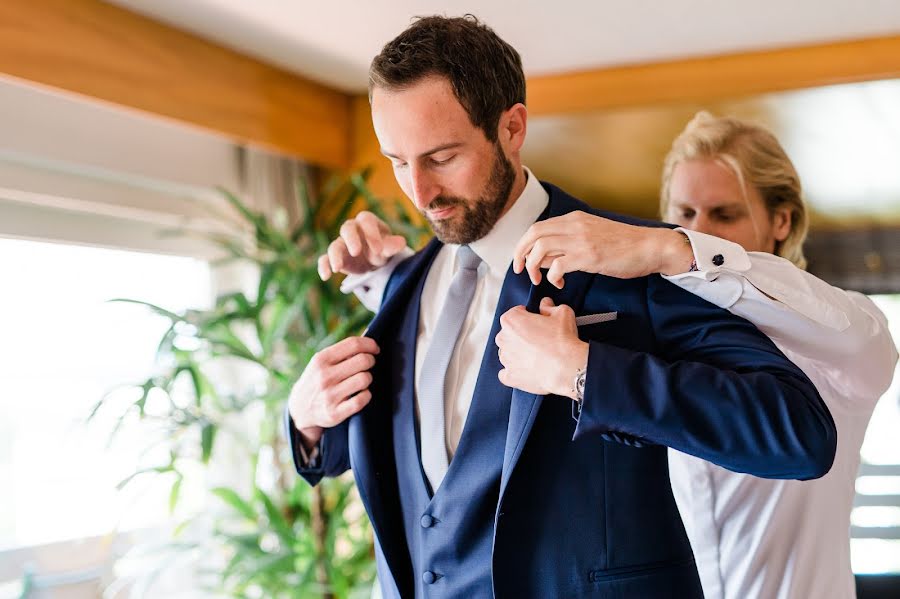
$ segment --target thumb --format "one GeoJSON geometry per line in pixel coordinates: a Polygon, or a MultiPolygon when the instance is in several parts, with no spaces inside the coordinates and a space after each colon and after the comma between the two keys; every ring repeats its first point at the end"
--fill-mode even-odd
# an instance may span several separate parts
{"type": "Polygon", "coordinates": [[[553,313],[553,309],[555,305],[553,301],[550,297],[544,297],[540,303],[540,313],[543,315],[548,316],[553,313]]]}

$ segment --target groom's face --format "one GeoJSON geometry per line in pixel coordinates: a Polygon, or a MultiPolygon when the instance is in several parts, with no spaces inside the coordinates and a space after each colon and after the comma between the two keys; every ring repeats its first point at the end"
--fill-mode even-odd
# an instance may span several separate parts
{"type": "Polygon", "coordinates": [[[515,177],[514,167],[499,144],[489,141],[482,130],[474,125],[445,78],[427,77],[403,89],[389,90],[377,87],[372,92],[372,114],[374,127],[383,154],[391,160],[396,178],[401,188],[430,223],[437,237],[445,243],[467,244],[479,239],[488,233],[508,206],[515,177]]]}

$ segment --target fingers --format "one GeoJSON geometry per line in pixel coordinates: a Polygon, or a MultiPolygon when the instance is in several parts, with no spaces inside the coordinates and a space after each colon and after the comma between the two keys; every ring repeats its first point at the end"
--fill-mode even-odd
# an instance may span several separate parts
{"type": "Polygon", "coordinates": [[[508,370],[504,368],[498,372],[498,378],[503,385],[508,387],[512,386],[509,380],[509,375],[508,370]]]}
{"type": "Polygon", "coordinates": [[[534,243],[526,258],[526,268],[534,285],[539,285],[541,278],[540,268],[545,268],[569,252],[575,250],[570,246],[569,239],[565,236],[559,235],[543,236],[534,243]]]}
{"type": "Polygon", "coordinates": [[[343,238],[339,238],[330,243],[327,252],[328,258],[332,272],[340,272],[344,267],[346,261],[349,256],[349,252],[343,238]]]}
{"type": "Polygon", "coordinates": [[[331,401],[338,404],[358,393],[367,390],[372,381],[372,375],[367,371],[359,372],[341,382],[328,390],[331,401]]]}
{"type": "Polygon", "coordinates": [[[564,285],[564,274],[573,270],[569,267],[570,261],[568,256],[561,256],[554,259],[550,265],[546,276],[548,281],[553,285],[559,289],[562,289],[564,285]]]}
{"type": "Polygon", "coordinates": [[[358,258],[362,257],[369,269],[376,268],[384,264],[385,260],[392,257],[406,247],[406,239],[399,235],[392,235],[388,225],[372,213],[367,211],[362,211],[354,218],[348,220],[341,225],[340,236],[328,246],[328,264],[319,264],[320,276],[326,281],[333,273],[342,272],[349,274],[348,268],[355,272],[360,268],[367,268],[358,258]]]}
{"type": "Polygon", "coordinates": [[[527,256],[532,246],[539,236],[535,228],[543,222],[539,222],[532,225],[518,242],[514,250],[513,257],[513,269],[516,274],[520,274],[523,270],[525,266],[527,256]]]}
{"type": "Polygon", "coordinates": [[[398,235],[391,235],[384,238],[384,244],[382,253],[385,258],[391,258],[408,246],[405,237],[398,235]]]}
{"type": "Polygon", "coordinates": [[[553,228],[556,222],[559,217],[537,222],[530,226],[518,243],[514,251],[513,258],[513,267],[515,274],[520,274],[525,267],[527,256],[536,242],[545,235],[549,233],[549,229],[553,228]]]}
{"type": "Polygon", "coordinates": [[[328,255],[321,255],[318,259],[317,266],[318,273],[322,281],[326,281],[329,280],[333,273],[332,272],[328,255]]]}
{"type": "Polygon", "coordinates": [[[526,266],[526,259],[532,248],[537,241],[545,237],[566,235],[571,224],[572,219],[583,213],[575,212],[537,222],[532,225],[519,241],[513,253],[513,269],[516,274],[520,274],[526,266]]]}
{"type": "Polygon", "coordinates": [[[368,388],[343,401],[335,407],[333,413],[338,422],[342,422],[360,411],[371,401],[372,395],[368,388]]]}
{"type": "Polygon", "coordinates": [[[317,360],[322,366],[336,365],[357,354],[365,353],[370,354],[376,354],[380,353],[380,349],[374,340],[368,337],[349,337],[321,351],[314,356],[312,360],[317,360]]]}
{"type": "Polygon", "coordinates": [[[369,353],[358,353],[337,364],[331,365],[330,375],[334,383],[338,383],[347,379],[356,374],[367,371],[375,365],[375,358],[373,354],[369,353]]]}
{"type": "Polygon", "coordinates": [[[543,297],[540,303],[540,313],[543,315],[548,315],[552,314],[555,305],[553,301],[550,297],[543,297]]]}
{"type": "Polygon", "coordinates": [[[383,240],[390,232],[388,226],[371,212],[367,211],[362,211],[353,220],[347,222],[354,222],[361,231],[365,242],[368,247],[371,256],[375,256],[379,257],[383,256],[384,243],[383,240]]]}
{"type": "Polygon", "coordinates": [[[360,225],[354,219],[350,219],[342,224],[340,228],[340,235],[343,240],[348,252],[350,256],[355,257],[361,255],[363,249],[363,239],[360,230],[360,225]]]}
{"type": "Polygon", "coordinates": [[[546,244],[543,239],[538,239],[533,245],[527,256],[525,263],[525,268],[533,285],[538,286],[542,278],[540,268],[546,254],[546,244]]]}
{"type": "Polygon", "coordinates": [[[520,305],[509,309],[503,314],[501,316],[499,321],[502,329],[498,335],[498,338],[504,329],[510,328],[513,324],[518,314],[525,312],[527,312],[524,306],[520,305]]]}

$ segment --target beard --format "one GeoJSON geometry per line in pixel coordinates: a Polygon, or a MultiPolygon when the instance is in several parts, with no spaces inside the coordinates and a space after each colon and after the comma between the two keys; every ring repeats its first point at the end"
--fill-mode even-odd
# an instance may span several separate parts
{"type": "Polygon", "coordinates": [[[464,245],[469,244],[487,235],[499,219],[507,202],[515,180],[515,171],[512,164],[504,154],[501,148],[497,143],[494,163],[489,177],[479,197],[473,200],[454,196],[437,196],[425,210],[430,211],[439,210],[456,206],[460,208],[452,217],[433,221],[426,216],[437,238],[444,243],[464,245]]]}

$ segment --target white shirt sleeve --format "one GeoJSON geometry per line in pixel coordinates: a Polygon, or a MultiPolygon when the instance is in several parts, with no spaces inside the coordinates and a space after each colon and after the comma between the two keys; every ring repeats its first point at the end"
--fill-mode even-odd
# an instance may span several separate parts
{"type": "Polygon", "coordinates": [[[887,326],[886,318],[870,299],[861,294],[836,288],[780,257],[760,252],[746,252],[740,245],[708,235],[683,229],[678,229],[690,238],[699,270],[665,278],[688,291],[751,322],[776,343],[814,361],[824,364],[836,375],[836,385],[853,397],[878,398],[890,385],[897,358],[897,352],[887,326]]]}
{"type": "Polygon", "coordinates": [[[372,312],[377,312],[380,307],[386,287],[391,275],[400,262],[414,254],[413,250],[407,247],[394,256],[383,266],[367,273],[356,275],[348,275],[341,284],[340,291],[345,294],[354,293],[363,305],[372,312]]]}

